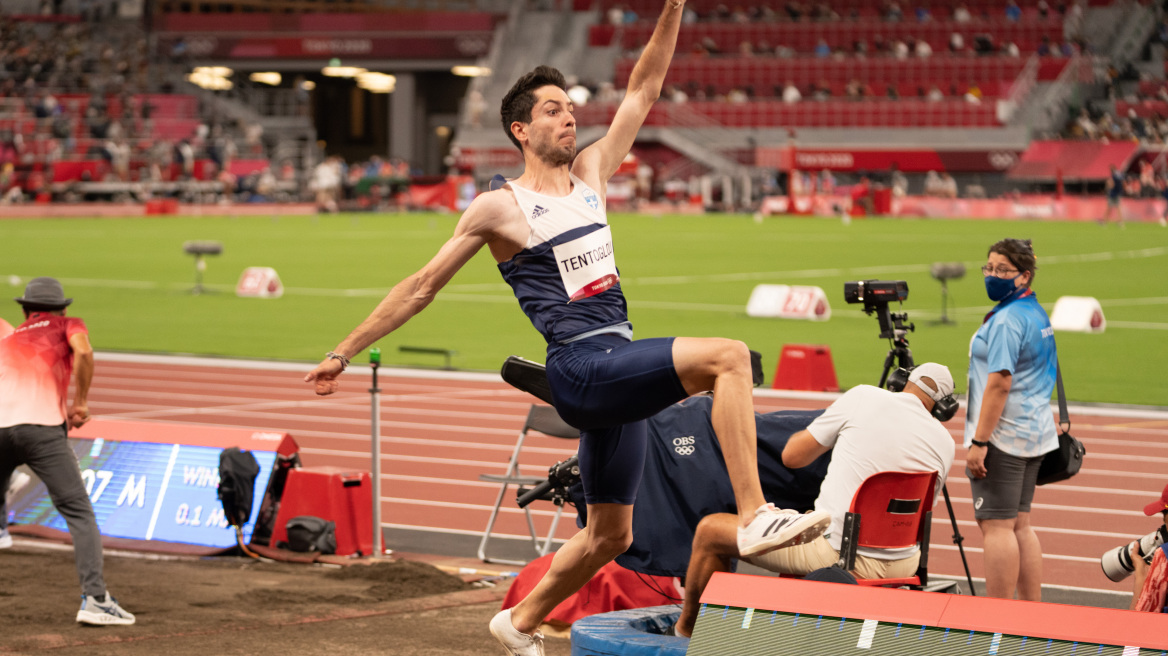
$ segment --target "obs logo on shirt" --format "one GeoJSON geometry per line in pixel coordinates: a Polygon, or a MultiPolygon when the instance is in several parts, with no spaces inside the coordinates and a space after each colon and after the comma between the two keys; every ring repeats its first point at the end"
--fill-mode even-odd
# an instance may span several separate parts
{"type": "Polygon", "coordinates": [[[673,443],[675,452],[679,455],[684,456],[689,456],[693,454],[695,450],[695,439],[692,435],[683,437],[674,438],[673,443]]]}
{"type": "Polygon", "coordinates": [[[591,209],[596,210],[599,205],[598,197],[592,190],[586,189],[583,194],[584,199],[587,204],[591,209]]]}

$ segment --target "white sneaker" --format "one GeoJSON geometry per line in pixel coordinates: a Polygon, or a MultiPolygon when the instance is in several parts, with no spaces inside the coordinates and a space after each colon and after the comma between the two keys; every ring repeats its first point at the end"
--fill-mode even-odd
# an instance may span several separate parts
{"type": "Polygon", "coordinates": [[[806,514],[801,514],[794,510],[776,508],[769,503],[755,510],[755,517],[748,526],[738,528],[737,543],[740,556],[747,557],[760,555],[780,548],[806,543],[822,535],[830,525],[831,515],[824,511],[812,511],[806,514]]]}
{"type": "Polygon", "coordinates": [[[107,591],[104,600],[100,600],[93,596],[82,595],[82,603],[76,617],[76,622],[93,625],[131,625],[135,623],[135,616],[121,608],[116,601],[107,591]]]}
{"type": "Polygon", "coordinates": [[[489,624],[490,631],[505,649],[505,653],[509,656],[544,656],[543,642],[544,638],[542,634],[537,631],[530,635],[521,632],[514,628],[511,618],[511,609],[507,609],[496,614],[489,624]]]}
{"type": "Polygon", "coordinates": [[[13,541],[11,536],[7,529],[0,529],[0,549],[10,549],[13,545],[13,541]]]}

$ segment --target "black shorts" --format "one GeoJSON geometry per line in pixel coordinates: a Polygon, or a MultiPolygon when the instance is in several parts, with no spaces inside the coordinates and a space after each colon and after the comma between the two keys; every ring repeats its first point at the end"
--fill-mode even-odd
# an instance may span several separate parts
{"type": "Polygon", "coordinates": [[[587,503],[615,503],[629,505],[635,500],[644,465],[647,434],[645,420],[687,396],[675,368],[672,355],[673,338],[658,338],[630,341],[619,335],[602,334],[567,344],[553,344],[548,351],[547,374],[556,409],[566,422],[582,431],[579,453],[581,472],[587,503]]]}

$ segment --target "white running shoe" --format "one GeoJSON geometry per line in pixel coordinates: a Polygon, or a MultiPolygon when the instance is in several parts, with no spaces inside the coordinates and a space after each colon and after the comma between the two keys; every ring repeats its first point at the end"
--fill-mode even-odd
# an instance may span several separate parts
{"type": "Polygon", "coordinates": [[[107,591],[104,600],[100,600],[93,596],[82,595],[82,603],[76,617],[76,622],[92,625],[131,625],[135,623],[135,616],[121,608],[116,601],[107,591]]]}
{"type": "Polygon", "coordinates": [[[13,541],[11,536],[7,529],[0,529],[0,549],[10,549],[13,545],[13,541]]]}
{"type": "Polygon", "coordinates": [[[755,510],[755,517],[747,527],[738,527],[737,536],[738,551],[742,557],[757,556],[780,548],[806,543],[822,535],[830,525],[831,515],[825,511],[812,511],[806,514],[801,514],[794,510],[786,509],[778,509],[769,503],[755,510]]]}
{"type": "Polygon", "coordinates": [[[490,631],[505,649],[505,653],[509,656],[544,656],[543,642],[544,637],[538,630],[530,635],[521,632],[514,628],[511,618],[511,609],[506,609],[496,614],[489,624],[490,631]]]}

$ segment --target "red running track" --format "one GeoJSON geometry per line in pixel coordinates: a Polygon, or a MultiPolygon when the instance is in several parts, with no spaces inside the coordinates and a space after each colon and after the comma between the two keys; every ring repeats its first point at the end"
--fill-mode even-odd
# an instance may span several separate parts
{"type": "MultiPolygon", "coordinates": [[[[533,398],[506,385],[497,375],[385,369],[381,373],[382,518],[384,527],[469,535],[481,535],[498,491],[497,485],[478,481],[479,473],[502,473],[533,398]]],[[[305,466],[329,465],[368,470],[370,466],[370,404],[368,371],[355,368],[345,375],[340,393],[327,398],[316,397],[302,379],[307,365],[155,356],[100,354],[89,406],[93,413],[108,418],[211,424],[288,431],[298,441],[305,466]]],[[[1037,489],[1032,516],[1044,550],[1044,584],[1096,590],[1130,591],[1130,580],[1115,585],[1103,576],[1098,561],[1103,552],[1155,529],[1158,522],[1141,514],[1143,505],[1159,496],[1168,466],[1168,412],[1072,408],[1073,431],[1088,447],[1085,469],[1071,481],[1037,489]]],[[[963,413],[948,424],[958,445],[956,459],[947,481],[974,578],[982,578],[981,534],[973,521],[969,484],[963,473],[965,451],[960,445],[963,413]]],[[[930,570],[933,574],[964,577],[959,555],[950,538],[952,531],[943,503],[935,507],[930,570]]],[[[575,453],[576,442],[533,434],[527,439],[525,474],[544,477],[548,466],[575,453]]],[[[757,390],[754,403],[758,412],[826,407],[831,396],[757,390]]],[[[503,535],[526,536],[521,510],[506,502],[496,530],[503,535]]],[[[553,506],[533,510],[541,536],[550,523],[553,506]]],[[[556,535],[564,540],[575,531],[573,521],[565,520],[556,535]]]]}

